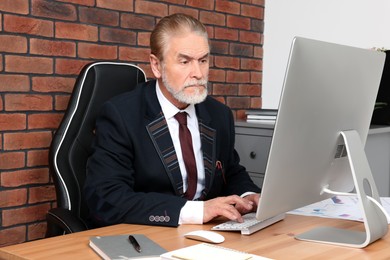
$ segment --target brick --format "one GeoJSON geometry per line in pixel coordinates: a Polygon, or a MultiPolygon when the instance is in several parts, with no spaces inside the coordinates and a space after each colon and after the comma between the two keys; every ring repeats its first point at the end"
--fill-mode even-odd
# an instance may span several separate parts
{"type": "Polygon", "coordinates": [[[258,59],[241,58],[241,69],[244,70],[250,70],[261,71],[262,69],[262,60],[258,59]]]}
{"type": "Polygon", "coordinates": [[[7,151],[26,149],[39,148],[45,148],[49,147],[52,139],[52,135],[50,131],[43,131],[41,132],[22,132],[8,133],[4,133],[3,139],[4,145],[4,150],[7,151]]]}
{"type": "Polygon", "coordinates": [[[197,18],[199,17],[199,11],[195,9],[185,7],[181,6],[174,5],[170,5],[168,10],[169,14],[179,13],[183,13],[191,16],[197,18]]]}
{"type": "Polygon", "coordinates": [[[82,43],[78,43],[78,56],[82,58],[97,59],[104,59],[109,60],[116,59],[117,57],[117,47],[115,46],[106,45],[98,44],[82,43]]]}
{"type": "Polygon", "coordinates": [[[95,24],[105,25],[110,26],[118,26],[119,24],[119,12],[95,8],[91,8],[81,7],[79,9],[79,18],[82,23],[95,24]]]}
{"type": "Polygon", "coordinates": [[[3,187],[16,187],[25,185],[40,184],[47,184],[49,181],[49,170],[46,168],[35,168],[33,169],[23,170],[8,172],[4,172],[0,175],[2,186],[3,187]]]}
{"type": "Polygon", "coordinates": [[[250,74],[250,78],[251,78],[250,82],[253,83],[261,84],[262,82],[262,73],[260,72],[251,72],[250,74]]]}
{"type": "Polygon", "coordinates": [[[145,1],[135,1],[135,13],[147,14],[148,15],[163,17],[167,15],[168,15],[168,5],[164,3],[162,3],[155,1],[147,1],[143,0],[145,1]]]}
{"type": "Polygon", "coordinates": [[[254,49],[254,55],[252,55],[256,58],[263,58],[263,47],[259,46],[255,46],[254,49]]]}
{"type": "Polygon", "coordinates": [[[34,18],[21,16],[10,15],[4,14],[4,31],[9,32],[13,32],[23,34],[37,35],[47,37],[54,37],[54,23],[51,21],[34,18]]]}
{"type": "Polygon", "coordinates": [[[235,108],[242,109],[246,109],[250,108],[250,98],[248,97],[227,97],[227,104],[230,108],[234,109],[235,108]]]}
{"type": "Polygon", "coordinates": [[[159,2],[165,2],[175,4],[181,5],[185,5],[186,1],[187,0],[162,0],[159,2]]]}
{"type": "Polygon", "coordinates": [[[19,208],[15,209],[3,210],[2,214],[3,226],[6,227],[19,224],[28,223],[40,220],[44,220],[47,212],[50,208],[50,206],[47,202],[46,204],[30,206],[29,207],[19,208]]]}
{"type": "Polygon", "coordinates": [[[5,74],[0,74],[0,92],[6,92],[8,91],[13,92],[11,91],[24,92],[29,91],[30,86],[30,82],[29,77],[25,75],[5,74]]]}
{"type": "Polygon", "coordinates": [[[29,12],[29,0],[1,0],[0,3],[0,10],[6,12],[22,14],[28,14],[29,12]]]}
{"type": "Polygon", "coordinates": [[[29,199],[28,203],[31,204],[42,202],[52,201],[56,199],[55,189],[54,186],[50,185],[51,186],[47,186],[31,187],[29,190],[29,199]]]}
{"type": "Polygon", "coordinates": [[[47,93],[54,92],[60,92],[71,93],[73,90],[76,80],[75,78],[65,77],[54,77],[48,76],[50,77],[33,77],[32,80],[32,90],[34,91],[47,93]]]}
{"type": "Polygon", "coordinates": [[[10,72],[32,73],[49,74],[53,73],[53,58],[37,57],[30,57],[10,55],[5,55],[5,71],[10,72]]]}
{"type": "Polygon", "coordinates": [[[265,0],[251,0],[252,4],[259,5],[264,7],[265,5],[265,0]]]}
{"type": "Polygon", "coordinates": [[[150,37],[151,33],[149,32],[139,32],[138,35],[137,40],[137,44],[140,46],[145,46],[149,47],[150,45],[150,37]]]}
{"type": "Polygon", "coordinates": [[[75,21],[77,18],[77,13],[76,9],[74,5],[66,4],[55,1],[43,0],[36,0],[32,1],[32,12],[31,10],[32,15],[42,17],[49,18],[53,18],[57,20],[64,20],[75,21]]]}
{"type": "Polygon", "coordinates": [[[236,113],[236,120],[246,120],[246,110],[237,110],[235,111],[236,113]]]}
{"type": "Polygon", "coordinates": [[[121,27],[126,28],[133,29],[137,29],[151,31],[154,29],[155,23],[155,19],[151,17],[124,13],[121,17],[121,27]]]}
{"type": "Polygon", "coordinates": [[[216,1],[215,10],[218,11],[226,13],[235,14],[237,15],[240,14],[240,9],[241,5],[235,1],[230,1],[218,0],[220,1],[216,1]]]}
{"type": "Polygon", "coordinates": [[[253,45],[247,44],[230,43],[229,53],[232,55],[236,56],[240,56],[253,57],[253,49],[254,49],[253,45]]]}
{"type": "Polygon", "coordinates": [[[30,53],[33,54],[51,56],[60,56],[75,57],[76,55],[76,44],[72,42],[58,41],[45,40],[41,39],[31,38],[30,41],[30,53]]]}
{"type": "Polygon", "coordinates": [[[250,82],[250,74],[249,72],[237,71],[233,71],[229,70],[228,72],[227,70],[227,82],[234,83],[246,83],[250,82]]]}
{"type": "Polygon", "coordinates": [[[240,84],[238,90],[239,88],[238,95],[241,96],[260,96],[261,94],[261,86],[258,84],[240,84]]]}
{"type": "Polygon", "coordinates": [[[0,35],[0,52],[22,53],[26,53],[27,51],[27,41],[26,37],[10,35],[0,35]]]}
{"type": "MultiPolygon", "coordinates": [[[[3,131],[8,130],[6,131],[13,130],[22,130],[26,129],[26,116],[25,114],[17,113],[13,113],[7,114],[3,113],[1,114],[0,115],[0,127],[1,131],[3,131]]],[[[1,169],[1,164],[0,167],[1,169]]]]}
{"type": "Polygon", "coordinates": [[[23,189],[1,190],[3,191],[0,190],[0,208],[12,207],[21,205],[26,204],[27,200],[27,189],[23,188],[23,189]]]}
{"type": "Polygon", "coordinates": [[[55,1],[61,2],[72,3],[80,5],[89,6],[94,6],[95,4],[95,0],[57,0],[55,1]]]}
{"type": "Polygon", "coordinates": [[[185,5],[192,7],[203,9],[212,10],[214,10],[214,3],[215,1],[196,0],[187,0],[187,4],[185,5]]]}
{"type": "Polygon", "coordinates": [[[226,80],[226,74],[225,70],[219,69],[210,69],[209,72],[209,80],[215,82],[225,82],[226,80]]]}
{"type": "Polygon", "coordinates": [[[88,25],[63,22],[56,22],[55,26],[56,30],[56,38],[69,39],[79,40],[90,41],[96,42],[98,39],[98,30],[97,26],[88,25]]]}
{"type": "Polygon", "coordinates": [[[231,56],[215,56],[215,64],[214,64],[216,68],[222,68],[239,69],[240,67],[240,58],[231,56]]]}
{"type": "MultiPolygon", "coordinates": [[[[25,166],[25,153],[23,152],[4,152],[0,154],[0,160],[1,164],[0,165],[0,169],[4,170],[11,169],[21,168],[25,166]]],[[[0,200],[0,206],[1,204],[1,199],[0,200]]]]}
{"type": "Polygon", "coordinates": [[[28,129],[49,129],[47,128],[53,129],[57,129],[63,117],[63,114],[59,113],[39,113],[37,114],[32,114],[28,115],[28,129]]]}
{"type": "Polygon", "coordinates": [[[239,36],[240,41],[246,43],[260,44],[261,42],[261,34],[257,32],[240,31],[239,36]]]}
{"type": "Polygon", "coordinates": [[[26,237],[25,236],[26,232],[26,228],[23,224],[23,226],[19,226],[8,228],[0,229],[0,247],[7,246],[8,246],[21,243],[26,241],[26,237]]]}
{"type": "Polygon", "coordinates": [[[56,59],[55,69],[55,73],[57,74],[68,75],[79,75],[79,74],[83,67],[92,62],[92,61],[85,60],[71,59],[64,59],[58,58],[60,59],[56,59]]]}
{"type": "Polygon", "coordinates": [[[229,43],[228,43],[224,41],[215,41],[211,40],[211,54],[228,54],[229,52],[229,43]]]}
{"type": "Polygon", "coordinates": [[[251,97],[250,106],[253,109],[258,109],[262,107],[262,98],[260,97],[251,97]]]}
{"type": "Polygon", "coordinates": [[[28,225],[28,236],[27,238],[29,241],[38,239],[45,238],[45,235],[47,227],[45,220],[44,222],[34,223],[30,225],[28,225]]]}
{"type": "Polygon", "coordinates": [[[216,27],[215,30],[215,39],[227,40],[236,41],[239,39],[238,35],[238,30],[236,29],[224,28],[216,27]]]}
{"type": "Polygon", "coordinates": [[[48,149],[43,149],[45,150],[33,150],[27,151],[27,165],[28,167],[41,166],[46,166],[48,165],[49,151],[48,149]]]}
{"type": "Polygon", "coordinates": [[[3,63],[3,55],[0,54],[0,71],[3,71],[4,70],[3,63]]]}
{"type": "Polygon", "coordinates": [[[250,30],[251,22],[250,23],[250,18],[237,16],[228,15],[227,18],[227,26],[233,28],[248,30],[250,30]]]}
{"type": "Polygon", "coordinates": [[[129,12],[133,12],[133,1],[135,0],[96,0],[96,6],[99,7],[108,9],[124,11],[129,12]]]}
{"type": "Polygon", "coordinates": [[[55,101],[54,110],[57,111],[63,111],[67,109],[70,97],[70,95],[56,95],[55,97],[55,101]]]}
{"type": "Polygon", "coordinates": [[[143,48],[123,47],[119,47],[119,56],[120,60],[135,62],[148,62],[149,60],[150,51],[149,48],[143,48]]]}
{"type": "Polygon", "coordinates": [[[207,24],[222,26],[225,26],[226,22],[226,18],[225,14],[218,13],[214,12],[205,11],[201,11],[200,14],[200,19],[199,19],[202,23],[207,24]]]}
{"type": "Polygon", "coordinates": [[[210,26],[206,25],[206,30],[209,38],[212,39],[214,38],[214,26],[210,26]]]}
{"type": "Polygon", "coordinates": [[[251,5],[242,4],[241,7],[241,15],[243,16],[250,17],[258,19],[264,19],[264,7],[262,7],[251,5]]]}
{"type": "Polygon", "coordinates": [[[114,28],[101,28],[100,31],[100,40],[103,42],[108,42],[124,44],[129,45],[135,45],[137,40],[137,35],[135,32],[127,30],[114,28]]]}
{"type": "Polygon", "coordinates": [[[47,111],[52,110],[52,97],[48,95],[30,94],[6,94],[5,97],[5,107],[6,111],[47,111]]]}
{"type": "Polygon", "coordinates": [[[262,20],[251,19],[251,31],[256,32],[260,32],[262,35],[264,31],[264,21],[262,20]]]}
{"type": "Polygon", "coordinates": [[[215,95],[237,95],[238,91],[238,86],[235,84],[213,84],[213,90],[212,94],[215,95]]]}

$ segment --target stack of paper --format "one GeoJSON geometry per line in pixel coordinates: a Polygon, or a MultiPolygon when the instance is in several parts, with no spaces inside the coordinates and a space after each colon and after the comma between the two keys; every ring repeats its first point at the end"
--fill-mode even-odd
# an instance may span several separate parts
{"type": "Polygon", "coordinates": [[[247,118],[247,122],[260,123],[265,124],[274,125],[276,120],[277,114],[277,109],[261,109],[259,110],[252,110],[246,111],[247,118]]]}

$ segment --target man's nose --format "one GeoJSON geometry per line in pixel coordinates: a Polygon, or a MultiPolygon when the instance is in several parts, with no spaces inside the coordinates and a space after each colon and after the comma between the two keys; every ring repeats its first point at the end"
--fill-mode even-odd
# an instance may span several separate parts
{"type": "Polygon", "coordinates": [[[195,60],[192,64],[191,73],[191,77],[198,78],[196,79],[200,79],[204,76],[203,75],[201,68],[200,63],[196,61],[195,60]]]}

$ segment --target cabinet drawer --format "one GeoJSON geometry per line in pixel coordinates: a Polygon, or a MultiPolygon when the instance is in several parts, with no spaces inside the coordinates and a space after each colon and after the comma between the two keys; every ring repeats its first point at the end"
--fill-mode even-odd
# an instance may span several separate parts
{"type": "Polygon", "coordinates": [[[248,172],[261,173],[265,174],[265,169],[268,158],[269,151],[271,143],[271,137],[267,136],[236,134],[236,140],[235,147],[240,157],[241,161],[241,165],[245,166],[248,172]]]}

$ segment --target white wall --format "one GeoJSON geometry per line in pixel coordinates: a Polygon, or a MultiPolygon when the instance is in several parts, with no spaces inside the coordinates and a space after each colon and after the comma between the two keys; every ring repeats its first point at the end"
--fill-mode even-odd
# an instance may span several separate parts
{"type": "Polygon", "coordinates": [[[263,108],[277,108],[278,106],[287,61],[291,42],[294,36],[298,36],[331,42],[363,48],[382,47],[390,49],[390,0],[266,0],[265,9],[264,48],[263,73],[263,91],[262,96],[263,108]]]}

